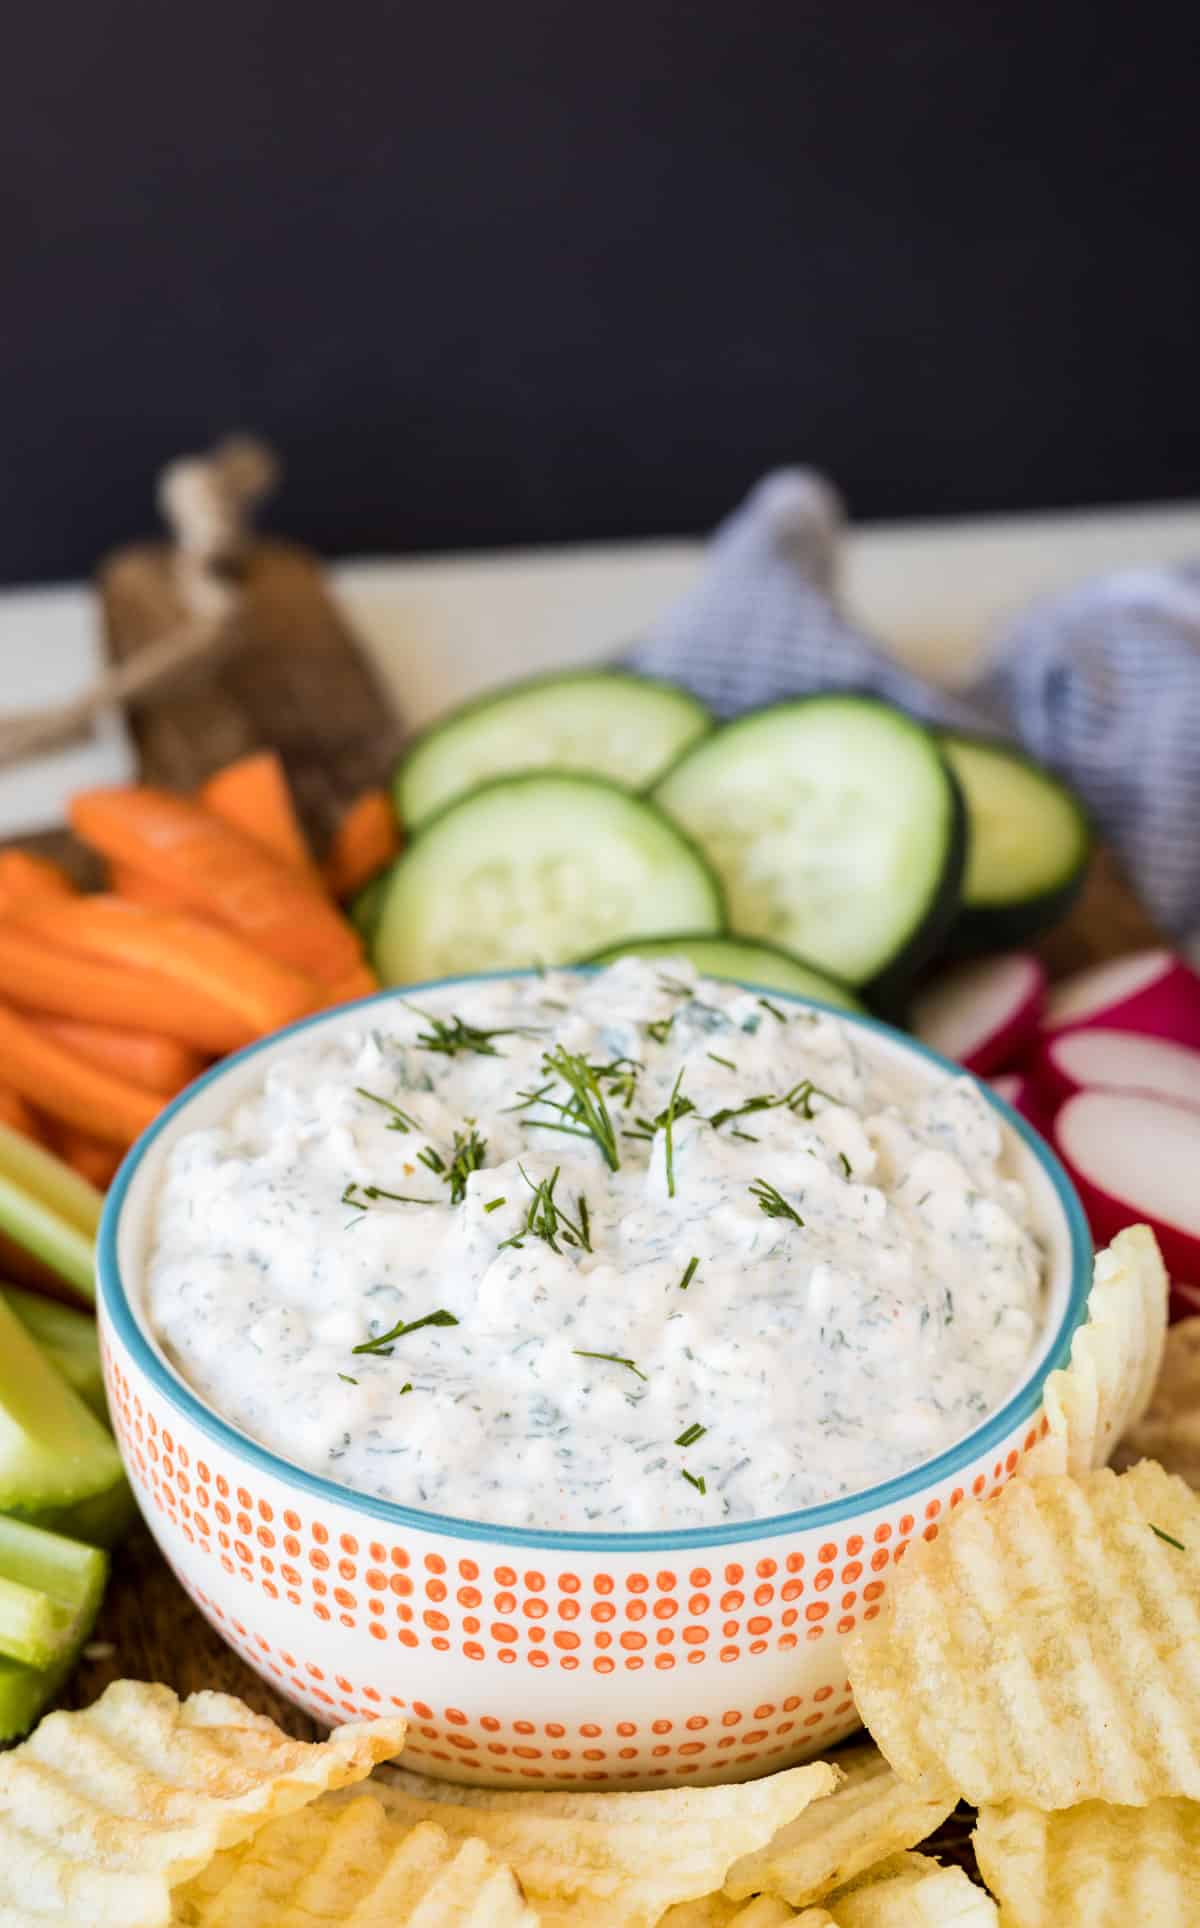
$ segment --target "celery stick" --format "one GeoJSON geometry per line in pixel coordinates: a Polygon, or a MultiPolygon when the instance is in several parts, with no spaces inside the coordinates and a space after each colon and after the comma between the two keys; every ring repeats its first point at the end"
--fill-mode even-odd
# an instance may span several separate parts
{"type": "Polygon", "coordinates": [[[18,1520],[0,1518],[0,1654],[37,1669],[49,1668],[76,1646],[81,1626],[90,1625],[103,1590],[108,1563],[103,1551],[18,1520]]]}
{"type": "Polygon", "coordinates": [[[103,1422],[107,1423],[107,1411],[96,1322],[92,1314],[65,1305],[42,1294],[18,1286],[4,1286],[3,1295],[12,1309],[68,1383],[103,1422]]]}
{"type": "Polygon", "coordinates": [[[104,1197],[97,1189],[52,1153],[7,1125],[0,1125],[0,1174],[89,1239],[93,1239],[98,1229],[104,1197]]]}
{"type": "Polygon", "coordinates": [[[113,1486],[66,1507],[48,1509],[25,1515],[29,1522],[97,1547],[111,1549],[122,1539],[137,1517],[137,1506],[127,1480],[122,1476],[113,1486]]]}
{"type": "Polygon", "coordinates": [[[23,1189],[20,1183],[0,1170],[0,1229],[14,1245],[29,1253],[89,1303],[94,1303],[94,1262],[92,1237],[23,1189]]]}
{"type": "Polygon", "coordinates": [[[59,1634],[65,1630],[54,1603],[47,1594],[0,1576],[0,1654],[32,1667],[46,1667],[56,1658],[64,1643],[59,1634]]]}
{"type": "Polygon", "coordinates": [[[5,1300],[0,1297],[0,1511],[27,1513],[53,1506],[66,1506],[112,1487],[121,1475],[121,1461],[111,1436],[50,1363],[5,1300]]]}
{"type": "Polygon", "coordinates": [[[46,1669],[34,1669],[0,1656],[0,1743],[18,1740],[32,1727],[42,1712],[57,1695],[74,1666],[91,1632],[99,1605],[98,1595],[90,1612],[81,1617],[76,1637],[55,1663],[46,1669]]]}

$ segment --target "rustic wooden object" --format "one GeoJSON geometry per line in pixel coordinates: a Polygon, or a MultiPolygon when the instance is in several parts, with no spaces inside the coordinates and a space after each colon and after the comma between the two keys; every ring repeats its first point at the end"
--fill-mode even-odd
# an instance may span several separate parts
{"type": "MultiPolygon", "coordinates": [[[[209,666],[199,663],[193,676],[132,713],[144,780],[188,791],[229,760],[266,745],[280,751],[303,822],[318,852],[323,849],[344,807],[363,789],[385,781],[400,744],[401,730],[391,699],[331,597],[316,559],[298,547],[263,539],[250,544],[237,578],[236,644],[209,666]]],[[[98,576],[108,645],[113,658],[122,662],[152,644],[185,616],[169,544],[146,544],[121,551],[106,563],[98,576]]]]}

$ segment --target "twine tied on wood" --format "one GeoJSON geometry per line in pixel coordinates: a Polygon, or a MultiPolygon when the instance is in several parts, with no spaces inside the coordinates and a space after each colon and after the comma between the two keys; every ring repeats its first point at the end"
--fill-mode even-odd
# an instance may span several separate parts
{"type": "Polygon", "coordinates": [[[172,574],[183,621],[124,663],[108,668],[91,687],[70,701],[0,718],[0,768],[61,747],[88,733],[103,710],[147,700],[202,667],[209,668],[239,644],[240,582],[252,536],[253,512],[278,483],[279,462],[268,446],[246,435],[223,439],[208,455],[180,458],[167,466],[159,479],[157,500],[173,536],[172,574]]]}

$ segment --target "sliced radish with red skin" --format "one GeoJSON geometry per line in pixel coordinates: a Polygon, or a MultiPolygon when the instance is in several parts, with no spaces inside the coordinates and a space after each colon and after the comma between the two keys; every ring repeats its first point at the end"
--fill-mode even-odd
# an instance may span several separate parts
{"type": "Polygon", "coordinates": [[[1200,1278],[1200,1111],[1156,1097],[1116,1092],[1088,1091],[1069,1099],[1056,1113],[1052,1140],[1080,1195],[1098,1248],[1106,1246],[1125,1225],[1148,1222],[1157,1235],[1168,1273],[1183,1280],[1200,1278]]]}
{"type": "Polygon", "coordinates": [[[1040,1133],[1048,1138],[1054,1110],[1053,1105],[1047,1102],[1040,1088],[1031,1077],[1023,1073],[1002,1074],[987,1081],[992,1090],[1040,1133]]]}
{"type": "Polygon", "coordinates": [[[1085,1089],[1100,1089],[1137,1092],[1200,1108],[1200,1051],[1160,1039],[1096,1026],[1053,1035],[1043,1041],[1035,1061],[1034,1076],[1052,1100],[1059,1103],[1085,1089]]]}
{"type": "Polygon", "coordinates": [[[1042,1025],[1047,1034],[1086,1027],[1098,1027],[1160,1038],[1195,1049],[1200,1049],[1200,978],[1181,958],[1167,950],[1145,950],[1102,964],[1054,985],[1042,1025]]]}
{"type": "Polygon", "coordinates": [[[954,969],[936,980],[913,1002],[913,1029],[919,1039],[983,1077],[1012,1063],[1036,1033],[1045,1002],[1046,975],[1038,958],[1014,951],[954,969]]]}

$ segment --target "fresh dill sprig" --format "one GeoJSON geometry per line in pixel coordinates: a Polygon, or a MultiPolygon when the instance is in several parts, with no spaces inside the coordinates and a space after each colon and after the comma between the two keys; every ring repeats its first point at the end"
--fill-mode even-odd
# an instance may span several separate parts
{"type": "Polygon", "coordinates": [[[501,1056],[492,1041],[496,1038],[512,1035],[532,1036],[530,1026],[479,1028],[456,1015],[444,1019],[410,1003],[406,1007],[427,1021],[428,1030],[419,1032],[415,1042],[421,1048],[451,1056],[466,1052],[489,1056],[501,1056]]]}
{"type": "Polygon", "coordinates": [[[837,1155],[842,1167],[844,1175],[848,1179],[853,1176],[851,1164],[847,1156],[844,1152],[839,1151],[837,1155]]]}
{"type": "Polygon", "coordinates": [[[674,1441],[675,1446],[687,1447],[699,1440],[708,1431],[705,1426],[697,1422],[693,1422],[674,1441]]]}
{"type": "Polygon", "coordinates": [[[454,1154],[450,1164],[443,1172],[444,1181],[450,1186],[450,1204],[459,1205],[465,1198],[469,1174],[483,1167],[488,1142],[479,1134],[472,1122],[467,1121],[467,1129],[464,1133],[455,1129],[453,1145],[454,1154]]]}
{"type": "Polygon", "coordinates": [[[762,1211],[770,1218],[788,1218],[802,1228],[805,1222],[795,1209],[774,1186],[760,1179],[753,1182],[748,1189],[757,1200],[762,1211]]]}
{"type": "Polygon", "coordinates": [[[697,1256],[692,1256],[689,1261],[678,1283],[680,1290],[687,1290],[698,1269],[699,1260],[697,1256]]]}
{"type": "Polygon", "coordinates": [[[689,1482],[702,1496],[706,1494],[706,1483],[703,1476],[695,1476],[686,1469],[681,1469],[683,1478],[689,1482]]]}
{"type": "Polygon", "coordinates": [[[507,1202],[505,1197],[499,1196],[486,1202],[483,1207],[484,1214],[490,1214],[504,1206],[507,1202]]]}
{"type": "Polygon", "coordinates": [[[760,997],[756,1000],[760,1007],[764,1009],[781,1023],[787,1023],[788,1019],[786,1014],[779,1009],[772,1001],[764,997],[760,997]]]}
{"type": "Polygon", "coordinates": [[[576,1349],[572,1349],[573,1355],[617,1364],[633,1372],[643,1381],[647,1381],[648,1376],[635,1362],[632,1358],[612,1354],[576,1349]]]}
{"type": "Polygon", "coordinates": [[[409,1393],[414,1390],[412,1381],[405,1383],[399,1390],[399,1397],[409,1393]]]}
{"type": "Polygon", "coordinates": [[[579,1200],[581,1209],[579,1222],[573,1221],[554,1198],[554,1189],[560,1174],[560,1167],[555,1168],[549,1179],[535,1183],[519,1164],[521,1175],[533,1193],[524,1224],[519,1231],[501,1243],[498,1249],[523,1249],[525,1237],[534,1236],[543,1239],[555,1253],[560,1253],[559,1239],[572,1246],[591,1252],[589,1223],[586,1201],[581,1193],[579,1200]]]}
{"type": "Polygon", "coordinates": [[[708,1116],[708,1123],[718,1130],[731,1119],[773,1109],[784,1108],[794,1113],[799,1111],[807,1122],[813,1118],[812,1097],[821,1097],[832,1103],[839,1102],[808,1078],[800,1081],[783,1094],[761,1094],[748,1098],[738,1105],[725,1107],[708,1116]]]}
{"type": "Polygon", "coordinates": [[[355,1092],[360,1096],[388,1111],[390,1115],[387,1129],[404,1133],[419,1130],[420,1126],[414,1118],[390,1100],[363,1087],[355,1086],[355,1092]]]}
{"type": "Polygon", "coordinates": [[[679,1093],[683,1072],[682,1066],[677,1075],[663,1118],[665,1161],[668,1195],[673,1198],[675,1193],[674,1150],[673,1127],[677,1117],[696,1109],[689,1099],[680,1100],[679,1093]]]}
{"type": "Polygon", "coordinates": [[[359,1210],[366,1210],[369,1204],[384,1199],[399,1202],[429,1205],[436,1203],[433,1199],[400,1194],[375,1185],[362,1186],[351,1180],[345,1187],[341,1197],[341,1203],[359,1210]]]}
{"type": "Polygon", "coordinates": [[[662,1045],[667,1042],[677,1014],[673,1012],[668,1018],[647,1022],[644,1026],[647,1036],[662,1045]]]}
{"type": "Polygon", "coordinates": [[[446,1173],[446,1164],[440,1153],[432,1145],[428,1145],[417,1154],[418,1162],[422,1163],[434,1174],[440,1175],[446,1173]]]}
{"type": "MultiPolygon", "coordinates": [[[[565,1083],[572,1096],[565,1106],[559,1106],[563,1118],[557,1128],[592,1137],[598,1146],[611,1170],[616,1171],[620,1163],[616,1134],[600,1082],[603,1067],[596,1068],[584,1057],[558,1046],[543,1055],[543,1070],[565,1083]]],[[[527,1120],[531,1127],[541,1121],[527,1120]]]]}
{"type": "Polygon", "coordinates": [[[736,1072],[737,1067],[734,1062],[714,1052],[709,1051],[705,1054],[709,1059],[730,1070],[736,1072]]]}
{"type": "Polygon", "coordinates": [[[1186,1551],[1185,1544],[1153,1523],[1150,1523],[1151,1530],[1159,1539],[1180,1551],[1186,1551]]]}
{"type": "Polygon", "coordinates": [[[359,1382],[356,1378],[338,1371],[337,1375],[339,1379],[353,1386],[357,1386],[359,1382]]]}
{"type": "Polygon", "coordinates": [[[415,1320],[399,1322],[387,1332],[356,1345],[352,1350],[355,1354],[379,1354],[390,1356],[395,1341],[417,1330],[427,1327],[456,1327],[459,1322],[456,1316],[443,1308],[415,1320]]]}

